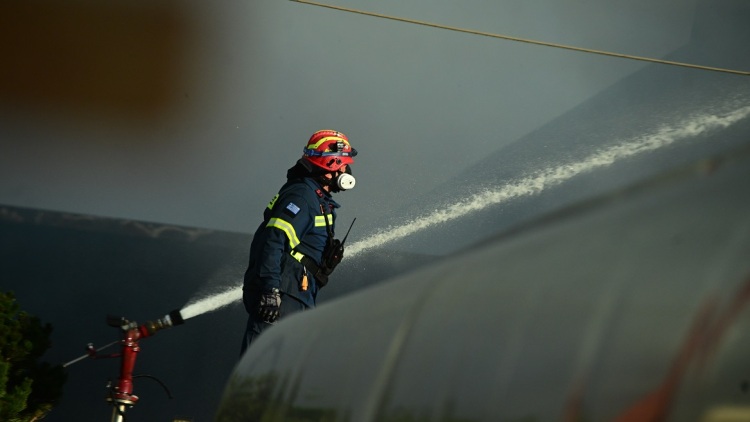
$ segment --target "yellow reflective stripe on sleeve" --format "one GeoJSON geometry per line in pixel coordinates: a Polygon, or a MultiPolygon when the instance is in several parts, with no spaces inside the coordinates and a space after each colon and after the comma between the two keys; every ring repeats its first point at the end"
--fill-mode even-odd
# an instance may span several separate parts
{"type": "MultiPolygon", "coordinates": [[[[315,227],[324,227],[326,226],[325,217],[321,215],[315,217],[315,227]]],[[[325,214],[328,218],[328,224],[333,224],[333,218],[332,214],[325,214]]]]}
{"type": "Polygon", "coordinates": [[[276,194],[272,199],[267,207],[269,210],[273,208],[276,202],[279,197],[279,194],[276,194]]]}
{"type": "Polygon", "coordinates": [[[292,251],[289,253],[293,256],[292,257],[301,262],[301,260],[304,256],[302,253],[294,251],[292,251]]]}
{"type": "Polygon", "coordinates": [[[290,246],[292,249],[299,245],[300,241],[297,236],[296,232],[293,226],[289,223],[279,218],[271,218],[268,223],[266,227],[274,227],[279,229],[283,231],[286,235],[288,239],[290,246]]]}

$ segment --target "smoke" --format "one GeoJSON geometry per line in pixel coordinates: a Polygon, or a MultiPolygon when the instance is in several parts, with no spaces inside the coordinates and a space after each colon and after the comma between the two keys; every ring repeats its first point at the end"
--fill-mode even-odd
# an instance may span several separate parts
{"type": "Polygon", "coordinates": [[[351,245],[347,250],[347,257],[351,257],[369,249],[376,248],[436,225],[457,219],[490,206],[505,202],[520,197],[538,194],[544,190],[558,185],[576,176],[611,164],[617,161],[664,147],[679,141],[688,139],[714,129],[725,128],[749,116],[750,107],[744,107],[722,116],[712,115],[699,115],[672,125],[664,127],[656,132],[623,142],[596,152],[579,161],[541,170],[531,176],[516,181],[495,189],[489,189],[466,198],[462,198],[445,208],[424,216],[420,216],[399,226],[388,228],[366,239],[351,245]]]}
{"type": "MultiPolygon", "coordinates": [[[[270,157],[296,157],[309,134],[324,125],[342,129],[362,152],[354,170],[362,181],[380,180],[347,198],[347,210],[355,209],[362,220],[378,215],[368,203],[435,188],[442,180],[431,171],[434,164],[451,158],[456,163],[441,176],[448,178],[497,148],[501,140],[484,134],[502,131],[509,142],[527,134],[636,70],[643,64],[490,40],[446,31],[322,10],[283,2],[225,2],[219,6],[193,0],[153,9],[150,2],[135,1],[113,6],[78,4],[71,9],[42,2],[21,6],[4,1],[11,9],[59,9],[73,16],[88,16],[102,6],[125,15],[114,28],[103,30],[79,17],[72,21],[87,24],[58,40],[45,34],[23,35],[40,13],[29,12],[13,22],[5,31],[15,56],[35,64],[38,42],[49,52],[62,43],[61,58],[69,51],[80,53],[84,63],[56,67],[66,75],[51,78],[46,96],[65,94],[70,106],[23,108],[7,97],[0,115],[0,137],[5,147],[0,155],[0,204],[239,232],[246,232],[247,210],[257,206],[257,197],[273,196],[263,176],[275,174],[281,164],[270,157]],[[164,107],[158,119],[127,118],[140,112],[126,99],[156,96],[164,107]],[[100,90],[77,91],[70,82],[88,74],[103,58],[106,72],[97,72],[100,90]],[[102,52],[85,50],[77,39],[81,34],[130,47],[102,52]],[[449,137],[440,146],[432,140],[447,133],[473,142],[459,154],[451,152],[449,137]],[[151,44],[138,45],[140,37],[127,37],[135,28],[146,28],[151,44]],[[403,172],[382,172],[385,162],[392,168],[410,168],[411,181],[403,184],[403,172]],[[133,63],[129,50],[148,65],[132,75],[127,72],[133,63]],[[87,113],[75,111],[80,99],[105,103],[90,102],[87,113]],[[162,62],[147,59],[163,50],[169,53],[162,62]],[[121,88],[135,82],[138,88],[133,93],[121,88]],[[335,27],[338,31],[319,31],[320,27],[335,27]],[[39,162],[45,162],[45,172],[37,171],[39,162]],[[334,106],[310,107],[323,101],[334,106]]],[[[371,2],[374,11],[479,30],[658,57],[684,45],[689,35],[693,7],[674,0],[655,3],[642,0],[619,6],[588,0],[580,2],[371,2]]],[[[13,78],[5,78],[8,89],[28,89],[28,101],[35,102],[39,87],[17,69],[25,69],[23,61],[8,70],[29,83],[12,87],[13,78]]],[[[70,21],[51,18],[57,30],[69,28],[70,21]]]]}
{"type": "MultiPolygon", "coordinates": [[[[618,161],[661,148],[705,133],[709,131],[728,127],[737,122],[750,116],[750,105],[723,115],[701,114],[663,127],[655,132],[631,139],[597,151],[580,160],[541,170],[528,177],[522,178],[494,189],[489,189],[469,197],[460,199],[441,210],[415,218],[399,226],[390,227],[351,245],[346,249],[348,258],[406,237],[431,227],[460,218],[488,207],[521,197],[534,195],[563,183],[580,174],[608,166],[618,161]]],[[[224,288],[187,304],[180,312],[185,320],[204,313],[214,311],[234,303],[238,303],[242,295],[241,285],[224,288]]]]}

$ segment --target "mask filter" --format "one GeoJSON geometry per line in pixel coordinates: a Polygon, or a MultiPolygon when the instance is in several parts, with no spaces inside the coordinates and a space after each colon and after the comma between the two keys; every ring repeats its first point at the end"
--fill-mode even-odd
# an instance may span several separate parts
{"type": "Polygon", "coordinates": [[[353,175],[346,173],[344,173],[339,175],[336,179],[336,184],[340,190],[348,190],[352,189],[355,185],[356,181],[353,175]]]}

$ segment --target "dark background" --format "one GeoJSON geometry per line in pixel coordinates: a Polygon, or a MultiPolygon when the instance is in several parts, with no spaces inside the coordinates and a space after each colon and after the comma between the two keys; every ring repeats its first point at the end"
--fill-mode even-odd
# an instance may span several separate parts
{"type": "MultiPolygon", "coordinates": [[[[321,304],[426,264],[546,213],[749,142],[750,81],[746,76],[605,58],[470,36],[330,11],[289,2],[217,3],[132,3],[103,6],[83,0],[64,7],[41,1],[0,5],[0,39],[8,60],[0,79],[0,281],[3,289],[14,291],[22,308],[54,325],[53,346],[44,359],[60,364],[81,356],[87,343],[102,346],[120,338],[117,330],[104,324],[108,314],[142,322],[158,318],[218,289],[240,284],[252,231],[311,131],[331,126],[347,133],[361,153],[354,168],[358,188],[339,196],[344,224],[358,217],[349,241],[352,253],[320,296],[321,304]],[[657,134],[662,127],[677,129],[735,113],[741,117],[725,127],[695,128],[695,135],[681,135],[664,147],[584,173],[534,194],[514,198],[375,246],[377,234],[409,226],[483,191],[500,187],[541,171],[576,163],[600,149],[657,134]]],[[[522,4],[473,2],[457,9],[447,2],[434,4],[381,2],[379,12],[522,36],[702,64],[749,70],[750,11],[743,1],[725,1],[610,4],[592,1],[522,4]]],[[[131,420],[170,420],[177,416],[210,421],[236,359],[246,317],[237,303],[143,340],[135,372],[160,377],[176,397],[170,401],[156,382],[137,379],[134,392],[142,399],[129,413],[131,420]]],[[[49,421],[109,419],[106,383],[117,378],[117,360],[84,360],[69,367],[65,394],[49,421]]]]}

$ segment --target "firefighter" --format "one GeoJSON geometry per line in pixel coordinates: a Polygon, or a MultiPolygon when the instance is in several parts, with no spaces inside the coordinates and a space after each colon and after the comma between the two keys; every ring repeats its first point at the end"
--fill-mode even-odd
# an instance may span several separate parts
{"type": "Polygon", "coordinates": [[[281,317],[314,307],[317,293],[328,282],[328,278],[343,256],[343,245],[334,236],[338,203],[333,200],[332,194],[353,188],[356,182],[350,170],[358,151],[352,148],[346,135],[334,130],[319,130],[310,137],[303,151],[303,155],[287,173],[287,181],[264,210],[263,221],[256,230],[250,248],[249,263],[244,276],[243,293],[243,303],[249,316],[245,335],[241,350],[241,355],[257,336],[281,317]]]}

